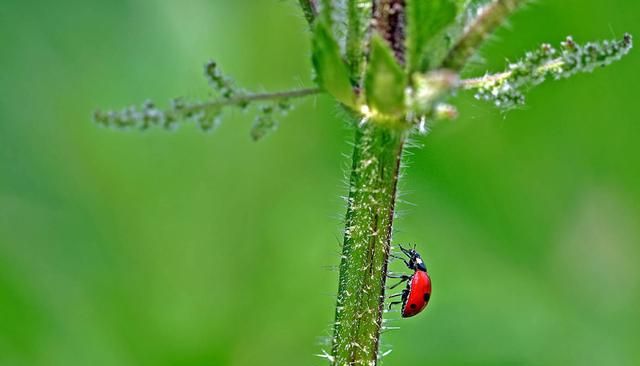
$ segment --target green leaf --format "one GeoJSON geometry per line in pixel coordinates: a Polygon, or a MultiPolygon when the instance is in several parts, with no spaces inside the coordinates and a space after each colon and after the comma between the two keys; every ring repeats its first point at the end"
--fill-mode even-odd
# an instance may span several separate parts
{"type": "Polygon", "coordinates": [[[408,30],[407,39],[408,66],[410,73],[426,71],[427,64],[426,55],[427,45],[448,26],[455,20],[457,11],[456,3],[452,0],[407,0],[407,7],[408,30]]]}
{"type": "Polygon", "coordinates": [[[334,5],[333,0],[321,0],[319,6],[320,4],[320,14],[321,22],[324,22],[328,29],[332,29],[334,24],[333,17],[334,19],[334,11],[336,10],[334,5]]]}
{"type": "Polygon", "coordinates": [[[316,17],[314,5],[312,1],[310,0],[299,0],[299,5],[302,10],[305,17],[310,25],[312,25],[315,20],[316,17]]]}
{"type": "Polygon", "coordinates": [[[350,80],[348,68],[341,56],[339,47],[325,23],[319,22],[315,29],[313,40],[313,55],[312,59],[316,72],[316,80],[320,87],[324,89],[342,103],[353,108],[355,107],[355,95],[350,80]]]}
{"type": "Polygon", "coordinates": [[[387,44],[385,40],[378,35],[373,35],[371,42],[370,58],[365,77],[365,88],[367,103],[373,110],[386,115],[394,115],[401,114],[404,110],[404,101],[407,79],[402,68],[395,59],[393,52],[387,44]]]}

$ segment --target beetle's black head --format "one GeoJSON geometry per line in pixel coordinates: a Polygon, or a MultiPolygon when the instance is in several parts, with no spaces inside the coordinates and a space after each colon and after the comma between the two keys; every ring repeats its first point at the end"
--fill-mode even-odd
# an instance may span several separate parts
{"type": "Polygon", "coordinates": [[[414,245],[414,249],[407,249],[401,246],[400,247],[402,252],[410,258],[407,264],[410,269],[415,271],[420,270],[418,271],[428,272],[425,264],[421,257],[417,252],[414,245]]]}

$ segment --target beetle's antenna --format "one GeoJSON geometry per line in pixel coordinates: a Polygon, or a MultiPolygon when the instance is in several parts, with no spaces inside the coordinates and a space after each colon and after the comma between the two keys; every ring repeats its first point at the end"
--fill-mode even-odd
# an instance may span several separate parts
{"type": "Polygon", "coordinates": [[[399,243],[399,246],[402,252],[406,255],[410,257],[411,257],[410,251],[407,249],[403,247],[399,243]]]}

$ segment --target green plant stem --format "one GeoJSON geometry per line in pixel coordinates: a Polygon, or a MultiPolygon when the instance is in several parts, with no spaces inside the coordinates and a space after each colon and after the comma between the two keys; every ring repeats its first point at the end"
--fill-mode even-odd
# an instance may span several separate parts
{"type": "Polygon", "coordinates": [[[366,46],[368,42],[366,35],[372,15],[371,0],[348,0],[347,5],[347,13],[348,23],[346,43],[346,54],[350,69],[350,73],[355,84],[357,85],[362,75],[365,61],[366,46]]]}
{"type": "Polygon", "coordinates": [[[528,0],[495,0],[483,8],[478,17],[473,20],[467,27],[463,34],[447,55],[442,65],[443,68],[459,71],[465,66],[469,59],[489,36],[513,13],[520,7],[525,4],[528,0]]]}
{"type": "Polygon", "coordinates": [[[195,103],[184,109],[189,112],[195,112],[212,108],[220,108],[228,106],[241,106],[253,102],[260,101],[300,98],[321,93],[324,91],[319,88],[304,88],[285,91],[264,93],[253,93],[239,94],[230,98],[216,100],[198,103],[195,103]]]}
{"type": "Polygon", "coordinates": [[[396,198],[396,191],[403,148],[408,131],[387,122],[383,123],[370,122],[356,129],[343,248],[340,266],[339,287],[331,358],[333,365],[367,366],[376,365],[384,304],[386,277],[396,198]]]}

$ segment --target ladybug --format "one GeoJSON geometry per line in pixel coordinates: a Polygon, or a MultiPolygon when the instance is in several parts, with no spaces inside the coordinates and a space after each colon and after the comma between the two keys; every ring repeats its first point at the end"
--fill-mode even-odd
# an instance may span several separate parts
{"type": "Polygon", "coordinates": [[[407,281],[407,286],[401,293],[390,296],[390,298],[401,297],[401,301],[397,301],[389,303],[389,308],[394,305],[402,304],[401,313],[402,317],[406,318],[414,316],[425,309],[430,299],[432,288],[431,280],[427,272],[427,268],[422,259],[415,249],[407,249],[400,246],[401,251],[409,258],[407,259],[393,255],[391,256],[402,260],[406,264],[408,268],[414,271],[412,276],[403,275],[397,276],[393,275],[389,275],[390,278],[399,278],[401,281],[389,288],[392,289],[407,281]]]}

